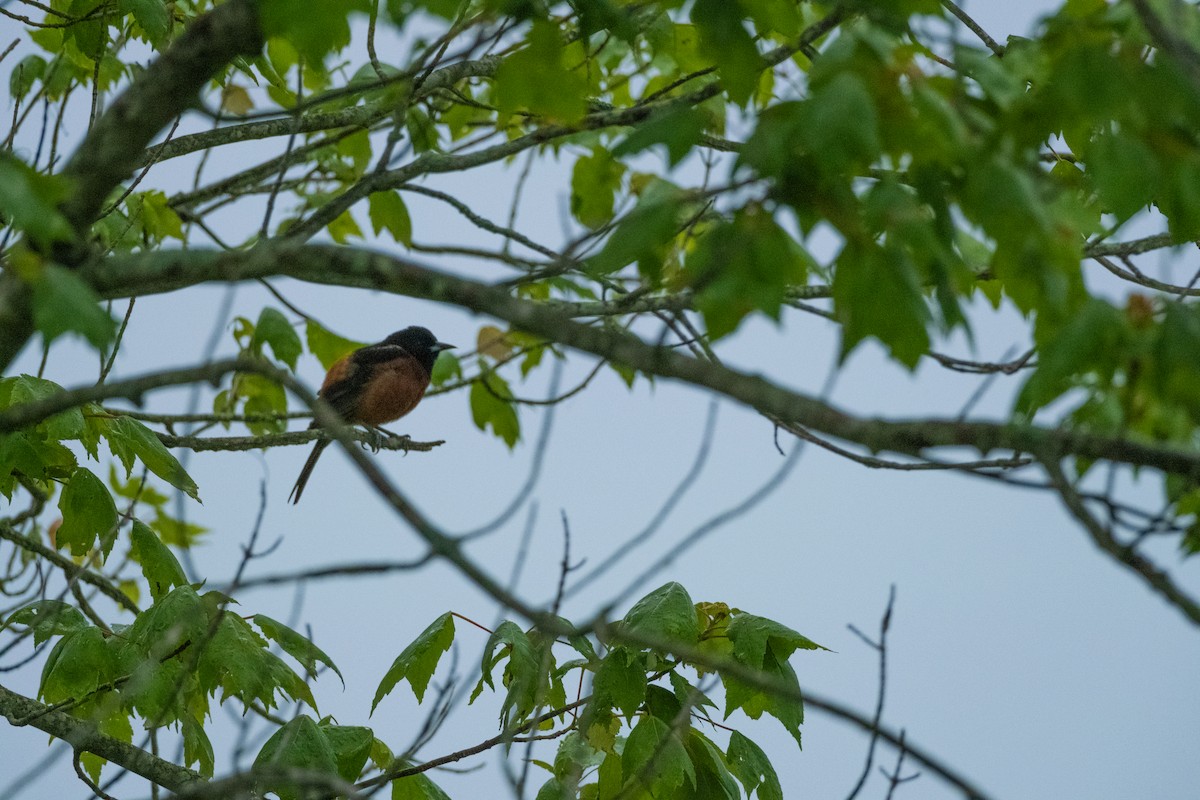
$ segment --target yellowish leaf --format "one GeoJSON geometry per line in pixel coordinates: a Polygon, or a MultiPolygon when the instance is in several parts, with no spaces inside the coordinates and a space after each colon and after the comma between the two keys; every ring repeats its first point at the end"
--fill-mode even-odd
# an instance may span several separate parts
{"type": "Polygon", "coordinates": [[[222,94],[221,108],[225,111],[238,115],[244,115],[255,107],[246,88],[237,84],[230,84],[224,87],[222,94]]]}
{"type": "Polygon", "coordinates": [[[497,360],[502,360],[508,357],[512,352],[512,346],[506,339],[504,332],[497,327],[488,325],[481,327],[477,336],[477,349],[479,353],[497,360]]]}

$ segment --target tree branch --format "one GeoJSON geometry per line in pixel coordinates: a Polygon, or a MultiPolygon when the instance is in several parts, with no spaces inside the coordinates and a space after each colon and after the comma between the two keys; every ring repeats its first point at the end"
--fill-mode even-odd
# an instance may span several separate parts
{"type": "MultiPolygon", "coordinates": [[[[361,249],[277,242],[240,252],[192,250],[120,256],[86,267],[84,275],[104,298],[116,298],[172,291],[210,281],[235,281],[284,275],[320,284],[376,289],[455,305],[506,320],[517,328],[643,372],[703,387],[742,403],[770,417],[777,417],[868,449],[917,456],[936,448],[969,447],[983,455],[996,451],[1033,452],[1108,461],[1200,479],[1200,453],[1154,443],[1018,423],[928,419],[897,420],[857,417],[806,395],[786,389],[759,376],[650,345],[631,334],[580,324],[553,307],[514,297],[497,288],[427,268],[411,260],[361,249]]],[[[10,412],[0,413],[0,430],[4,429],[10,412]]]]}
{"type": "Polygon", "coordinates": [[[180,792],[190,785],[205,782],[198,773],[162,759],[142,749],[99,732],[95,725],[60,711],[51,710],[43,704],[0,686],[0,714],[15,726],[24,718],[33,727],[68,743],[77,750],[87,751],[103,758],[174,792],[180,792]]]}
{"type": "MultiPolygon", "coordinates": [[[[309,133],[347,127],[367,127],[395,113],[394,107],[375,105],[355,106],[332,112],[315,112],[302,115],[298,122],[289,117],[256,121],[209,130],[177,138],[141,154],[138,165],[149,164],[153,156],[162,161],[223,145],[301,133],[309,133]]],[[[463,61],[443,67],[433,72],[413,93],[413,100],[419,100],[468,78],[491,76],[502,59],[496,56],[487,56],[477,60],[463,61]]],[[[371,91],[375,86],[363,86],[360,91],[371,91]]],[[[400,81],[401,75],[388,81],[395,84],[400,81]]]]}
{"type": "MultiPolygon", "coordinates": [[[[174,119],[187,110],[208,80],[238,55],[256,55],[263,46],[255,3],[251,0],[230,0],[195,20],[181,36],[128,87],[97,121],[62,171],[72,185],[72,192],[62,206],[62,211],[81,239],[114,188],[133,173],[153,137],[174,119]]],[[[0,371],[5,370],[28,340],[33,331],[27,286],[10,272],[0,279],[0,371]]],[[[73,252],[58,254],[65,261],[79,260],[84,248],[76,242],[73,252]]]]}
{"type": "Polygon", "coordinates": [[[139,613],[139,608],[125,593],[121,591],[102,575],[76,564],[69,558],[38,542],[21,535],[4,521],[0,521],[0,538],[11,542],[15,545],[35,554],[62,570],[69,579],[82,581],[93,586],[120,606],[135,614],[139,613]]]}

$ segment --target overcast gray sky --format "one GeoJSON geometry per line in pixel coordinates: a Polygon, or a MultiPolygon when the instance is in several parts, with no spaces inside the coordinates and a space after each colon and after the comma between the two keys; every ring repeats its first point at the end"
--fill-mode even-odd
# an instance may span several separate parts
{"type": "MultiPolygon", "coordinates": [[[[1053,498],[959,475],[872,471],[809,446],[778,490],[754,509],[714,532],[644,584],[642,593],[670,579],[683,583],[696,600],[718,600],[785,623],[833,650],[794,656],[801,684],[868,713],[877,690],[877,656],[847,630],[851,622],[874,636],[891,584],[898,590],[890,643],[886,721],[999,798],[1195,798],[1200,780],[1194,740],[1200,715],[1200,636],[1157,598],[1098,554],[1053,498]]],[[[560,509],[570,520],[573,556],[595,566],[644,527],[691,466],[700,447],[710,399],[694,389],[639,379],[631,392],[607,369],[585,391],[558,407],[534,497],[538,508],[531,548],[517,591],[532,601],[552,596],[562,555],[560,509]]],[[[261,538],[283,542],[270,558],[251,565],[250,575],[351,561],[404,559],[422,552],[414,536],[385,509],[340,452],[330,448],[298,508],[283,502],[308,450],[289,447],[268,452],[198,454],[188,462],[206,505],[188,507],[188,515],[213,531],[194,555],[198,571],[215,587],[231,576],[254,521],[262,479],[270,495],[261,538]]],[[[299,599],[291,588],[246,592],[240,612],[299,618],[345,674],[347,690],[327,674],[315,686],[321,712],[348,724],[369,724],[397,750],[410,741],[424,713],[401,686],[366,720],[377,683],[400,650],[438,615],[450,609],[490,624],[496,612],[490,601],[444,566],[386,578],[309,584],[299,599]]],[[[514,453],[472,425],[465,392],[430,399],[395,428],[416,438],[447,440],[432,453],[379,454],[382,467],[438,523],[451,532],[474,528],[503,510],[527,478],[545,409],[521,408],[525,438],[514,453]]],[[[783,465],[768,422],[738,406],[721,402],[707,467],[653,540],[566,604],[566,616],[586,616],[692,531],[757,490],[783,465]]],[[[801,753],[778,723],[735,715],[730,722],[764,747],[778,767],[788,797],[843,797],[861,770],[867,740],[835,720],[810,712],[801,753]]],[[[909,376],[868,345],[837,376],[832,400],[854,410],[900,416],[955,414],[975,391],[978,381],[927,364],[909,376]]],[[[470,348],[484,318],[403,298],[280,281],[280,290],[344,335],[371,341],[408,324],[427,325],[442,339],[470,348]]],[[[139,300],[116,370],[126,375],[198,360],[228,291],[222,286],[139,300]]],[[[732,365],[766,371],[811,394],[821,391],[837,352],[836,332],[818,318],[793,313],[782,329],[755,320],[720,351],[732,365]]],[[[538,239],[558,241],[567,201],[563,171],[534,172],[518,222],[538,239]]],[[[469,746],[495,733],[497,704],[487,696],[474,706],[459,709],[421,756],[431,757],[469,746]]],[[[514,172],[495,167],[487,176],[440,176],[432,185],[463,197],[485,216],[505,216],[514,172]]],[[[975,316],[979,358],[997,359],[1026,340],[1016,315],[980,306],[975,316]]],[[[1042,2],[973,3],[966,7],[997,39],[1029,31],[1042,2]]],[[[470,555],[503,577],[514,561],[527,515],[523,509],[510,523],[471,546],[470,555]]],[[[412,199],[415,236],[425,242],[469,242],[476,233],[445,209],[412,199]]],[[[0,782],[46,755],[44,735],[0,725],[0,782]]],[[[492,753],[482,771],[433,777],[454,798],[504,796],[492,753]]],[[[76,346],[55,349],[46,376],[69,386],[94,376],[94,358],[76,346]]],[[[65,757],[20,796],[84,796],[65,757]]],[[[460,669],[469,687],[485,634],[459,626],[460,669]]],[[[994,418],[1006,415],[1016,383],[1000,384],[987,393],[974,413],[994,418]]],[[[233,312],[253,317],[272,299],[256,287],[238,287],[233,312]]],[[[928,774],[897,796],[928,799],[956,796],[928,774]]],[[[3,678],[6,686],[33,695],[41,665],[3,678]]],[[[182,389],[153,396],[154,409],[185,411],[190,395],[182,389]]],[[[583,379],[594,362],[571,353],[562,385],[583,379]]],[[[543,397],[549,370],[518,392],[543,397]]],[[[239,230],[245,222],[226,214],[211,221],[222,230],[239,230]]],[[[299,373],[315,386],[320,366],[306,357],[299,373]]],[[[883,782],[875,775],[863,797],[883,797],[883,782]]],[[[36,354],[26,352],[17,371],[37,371],[36,354]]],[[[1194,563],[1181,576],[1200,587],[1194,563]]],[[[891,766],[894,754],[883,748],[876,762],[891,766]]],[[[943,348],[971,354],[962,341],[943,348]]],[[[219,759],[229,750],[214,736],[219,759]]],[[[220,352],[233,352],[225,333],[220,352]]]]}

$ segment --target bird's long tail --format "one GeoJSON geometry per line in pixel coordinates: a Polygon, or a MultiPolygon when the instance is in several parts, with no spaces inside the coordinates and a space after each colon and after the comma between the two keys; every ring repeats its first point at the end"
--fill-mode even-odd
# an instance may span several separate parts
{"type": "Polygon", "coordinates": [[[321,454],[326,447],[330,444],[330,440],[326,439],[322,439],[317,441],[310,455],[305,463],[293,488],[289,496],[289,502],[294,504],[298,502],[321,454]]]}

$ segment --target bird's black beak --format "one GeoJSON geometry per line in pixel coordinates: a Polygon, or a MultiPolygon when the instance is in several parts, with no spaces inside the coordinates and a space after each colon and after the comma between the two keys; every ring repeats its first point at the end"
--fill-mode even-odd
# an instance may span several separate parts
{"type": "Polygon", "coordinates": [[[446,350],[455,349],[454,345],[442,342],[436,342],[430,348],[433,353],[439,353],[446,350]]]}

